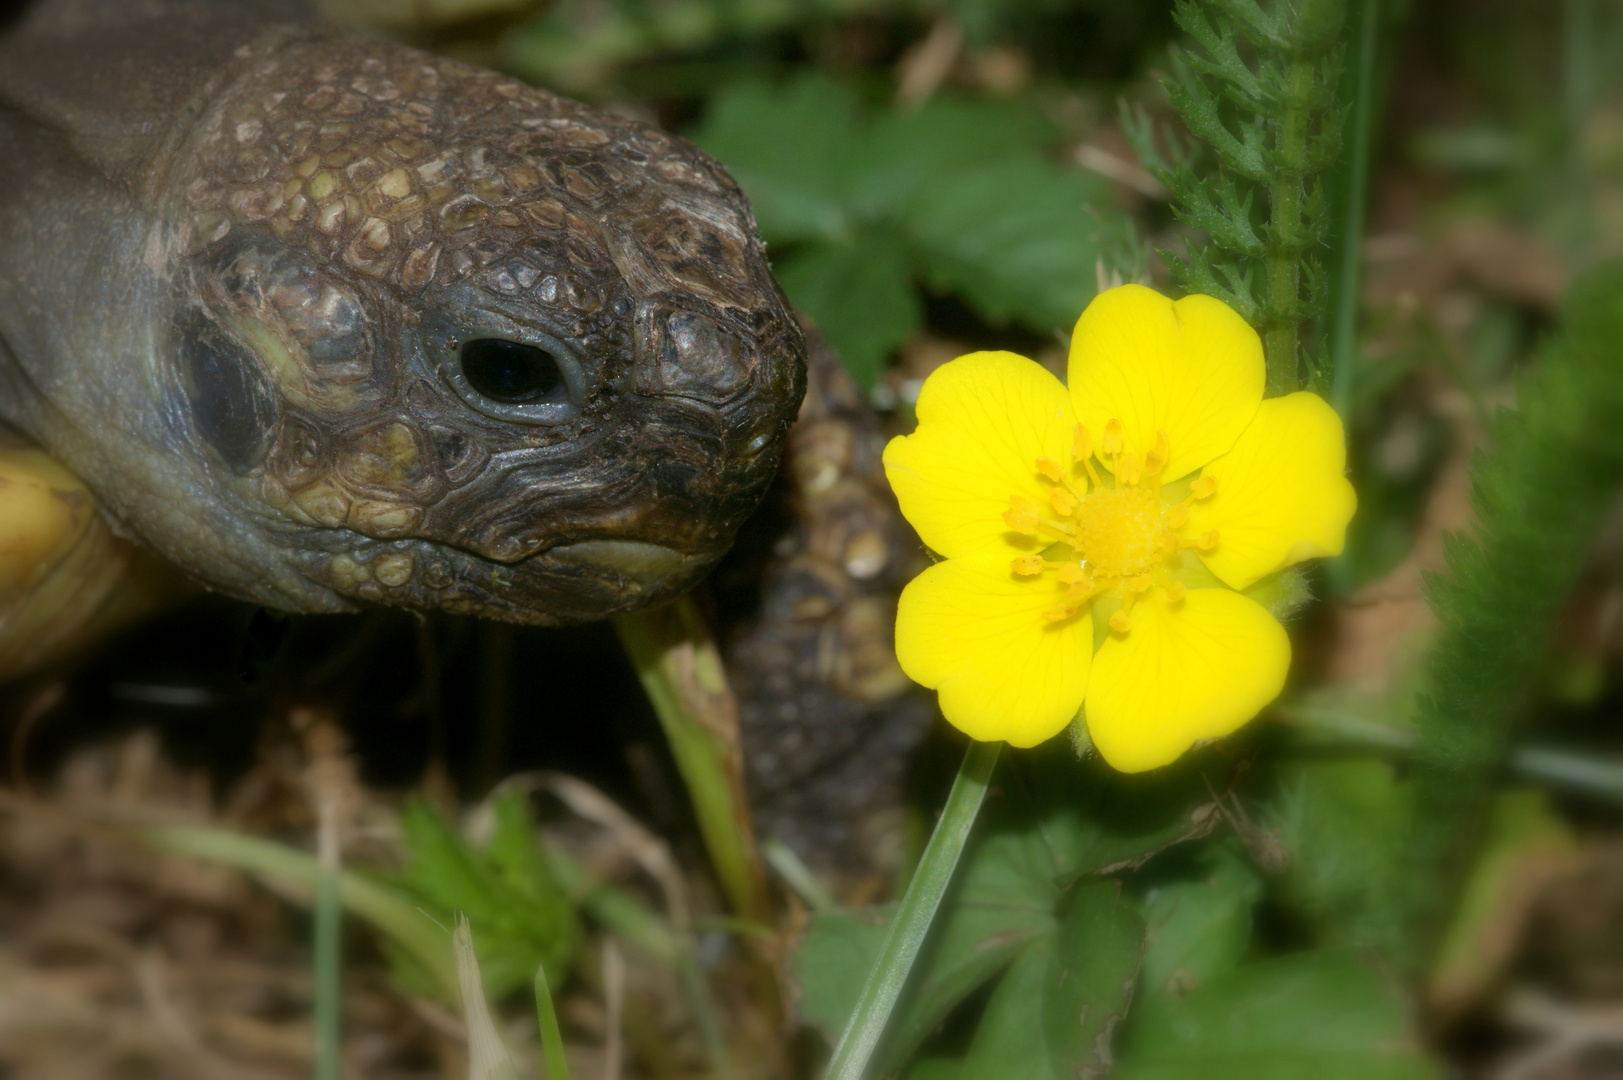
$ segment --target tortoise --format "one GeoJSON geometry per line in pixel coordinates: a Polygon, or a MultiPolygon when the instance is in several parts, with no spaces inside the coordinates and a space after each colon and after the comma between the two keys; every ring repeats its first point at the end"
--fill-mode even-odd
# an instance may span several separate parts
{"type": "Polygon", "coordinates": [[[768,488],[804,389],[805,341],[774,281],[743,194],[714,160],[676,137],[477,68],[311,23],[276,23],[186,2],[103,7],[51,2],[0,43],[0,414],[88,484],[118,530],[153,548],[213,589],[288,611],[350,611],[361,601],[543,624],[593,619],[673,596],[709,571],[768,488]]]}
{"type": "Polygon", "coordinates": [[[813,335],[813,394],[804,402],[808,341],[773,279],[745,198],[720,165],[684,140],[484,70],[267,9],[241,10],[187,0],[44,0],[0,40],[0,494],[12,521],[0,520],[0,565],[0,677],[33,665],[142,605],[144,547],[208,588],[280,611],[334,612],[381,604],[535,624],[574,624],[661,601],[690,587],[716,565],[772,483],[787,445],[793,458],[727,581],[746,571],[757,603],[728,645],[758,809],[770,831],[832,858],[848,853],[876,807],[894,803],[902,767],[930,712],[910,697],[890,646],[894,602],[917,548],[882,480],[880,426],[830,352],[813,335]]]}

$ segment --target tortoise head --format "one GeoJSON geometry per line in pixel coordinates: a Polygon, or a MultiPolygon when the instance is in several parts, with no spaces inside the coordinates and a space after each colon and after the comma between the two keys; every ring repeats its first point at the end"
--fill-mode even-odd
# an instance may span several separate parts
{"type": "Polygon", "coordinates": [[[590,619],[666,597],[690,585],[720,557],[769,484],[804,389],[804,342],[770,273],[743,195],[714,161],[683,141],[492,74],[393,45],[336,39],[285,46],[238,79],[192,138],[191,168],[173,196],[179,258],[171,345],[190,433],[248,528],[264,534],[299,576],[341,606],[336,597],[541,623],[590,619]]]}

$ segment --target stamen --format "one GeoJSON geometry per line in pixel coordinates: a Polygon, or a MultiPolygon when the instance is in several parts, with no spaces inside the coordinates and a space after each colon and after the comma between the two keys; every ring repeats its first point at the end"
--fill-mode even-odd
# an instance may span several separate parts
{"type": "Polygon", "coordinates": [[[1213,476],[1203,476],[1191,484],[1190,494],[1193,499],[1202,500],[1209,498],[1217,491],[1217,478],[1213,476]]]}
{"type": "Polygon", "coordinates": [[[1050,493],[1050,501],[1055,511],[1063,517],[1068,517],[1074,515],[1079,503],[1078,498],[1065,488],[1055,488],[1050,493]]]}
{"type": "Polygon", "coordinates": [[[1085,583],[1092,589],[1092,581],[1085,569],[1076,563],[1068,563],[1061,566],[1058,571],[1057,578],[1063,584],[1070,585],[1085,583]]]}
{"type": "Polygon", "coordinates": [[[1048,479],[1056,483],[1062,483],[1065,478],[1061,466],[1052,458],[1044,456],[1036,459],[1036,468],[1048,479]]]}
{"type": "Polygon", "coordinates": [[[1125,606],[1112,614],[1109,620],[1109,624],[1112,630],[1118,633],[1125,634],[1131,630],[1132,622],[1125,606]]]}
{"type": "Polygon", "coordinates": [[[1161,544],[1161,550],[1165,556],[1170,557],[1177,555],[1182,550],[1183,544],[1179,537],[1169,534],[1162,537],[1161,544]]]}
{"type": "Polygon", "coordinates": [[[1117,487],[1135,487],[1139,485],[1143,474],[1143,467],[1135,457],[1128,455],[1122,458],[1117,471],[1117,487]]]}
{"type": "Polygon", "coordinates": [[[1028,535],[1036,534],[1039,518],[1037,505],[1029,499],[1019,496],[1012,496],[1010,500],[1010,508],[1003,513],[1003,519],[1010,529],[1016,532],[1028,535]]]}
{"type": "Polygon", "coordinates": [[[1080,583],[1070,585],[1061,604],[1043,613],[1043,619],[1052,622],[1059,622],[1072,616],[1091,596],[1091,587],[1080,583]]]}
{"type": "Polygon", "coordinates": [[[1175,530],[1180,528],[1186,523],[1189,512],[1189,506],[1187,500],[1172,507],[1168,517],[1168,528],[1175,530]]]}
{"type": "Polygon", "coordinates": [[[1085,470],[1094,488],[1103,487],[1100,478],[1091,461],[1093,450],[1091,437],[1086,427],[1078,424],[1075,429],[1073,440],[1073,453],[1075,461],[1080,463],[1085,470]]]}
{"type": "Polygon", "coordinates": [[[1166,586],[1166,592],[1169,603],[1174,604],[1180,603],[1184,600],[1187,590],[1183,582],[1173,581],[1166,586]]]}
{"type": "Polygon", "coordinates": [[[1217,546],[1218,540],[1218,534],[1216,530],[1209,530],[1197,540],[1197,547],[1203,551],[1211,551],[1217,546]]]}
{"type": "Polygon", "coordinates": [[[1145,461],[1145,471],[1153,476],[1159,474],[1166,464],[1169,458],[1169,443],[1168,438],[1164,430],[1158,430],[1155,444],[1152,450],[1147,453],[1145,461]]]}
{"type": "Polygon", "coordinates": [[[1046,561],[1037,555],[1028,555],[1015,558],[1011,562],[1011,569],[1015,574],[1025,576],[1032,576],[1041,574],[1046,568],[1046,561]]]}
{"type": "Polygon", "coordinates": [[[1142,594],[1150,589],[1154,583],[1152,576],[1148,574],[1140,574],[1127,579],[1124,583],[1130,592],[1136,594],[1142,594]]]}
{"type": "Polygon", "coordinates": [[[1105,457],[1113,457],[1120,454],[1123,448],[1123,434],[1121,422],[1117,419],[1111,419],[1106,424],[1102,441],[1102,452],[1105,457]]]}

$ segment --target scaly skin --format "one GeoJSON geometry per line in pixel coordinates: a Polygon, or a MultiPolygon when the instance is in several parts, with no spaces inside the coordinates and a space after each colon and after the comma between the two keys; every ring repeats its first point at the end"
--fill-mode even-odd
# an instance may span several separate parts
{"type": "Polygon", "coordinates": [[[286,610],[344,611],[364,601],[546,624],[590,619],[669,596],[694,583],[726,549],[770,482],[804,387],[804,342],[773,281],[743,196],[716,163],[682,140],[465,65],[313,25],[275,24],[165,3],[122,14],[54,1],[0,41],[0,419],[20,428],[87,482],[118,529],[151,546],[211,588],[286,610]],[[530,401],[498,400],[469,371],[465,343],[498,338],[546,351],[558,384],[530,401]]]}

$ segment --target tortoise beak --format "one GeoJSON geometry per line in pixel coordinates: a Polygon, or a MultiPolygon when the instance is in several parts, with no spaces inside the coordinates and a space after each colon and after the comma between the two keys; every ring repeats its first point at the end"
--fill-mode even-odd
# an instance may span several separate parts
{"type": "Polygon", "coordinates": [[[638,541],[590,540],[555,546],[549,553],[552,558],[594,575],[605,578],[620,586],[619,591],[632,594],[649,591],[670,580],[691,580],[714,562],[714,556],[691,555],[665,546],[638,541]]]}

